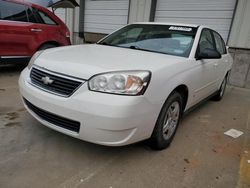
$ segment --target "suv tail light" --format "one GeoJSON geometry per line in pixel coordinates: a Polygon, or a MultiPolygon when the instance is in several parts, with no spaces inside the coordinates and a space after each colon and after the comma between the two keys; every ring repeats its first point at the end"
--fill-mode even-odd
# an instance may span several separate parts
{"type": "Polygon", "coordinates": [[[66,34],[65,34],[67,38],[70,38],[70,32],[68,31],[66,31],[66,34]]]}

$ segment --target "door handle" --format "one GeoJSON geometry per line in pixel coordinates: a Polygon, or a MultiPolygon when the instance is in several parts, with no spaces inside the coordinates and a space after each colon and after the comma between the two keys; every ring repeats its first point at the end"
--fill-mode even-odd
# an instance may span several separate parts
{"type": "Polygon", "coordinates": [[[214,67],[217,67],[218,65],[218,63],[216,63],[215,62],[214,67]]]}
{"type": "Polygon", "coordinates": [[[36,28],[32,28],[31,31],[34,32],[41,32],[42,30],[43,29],[36,28]]]}

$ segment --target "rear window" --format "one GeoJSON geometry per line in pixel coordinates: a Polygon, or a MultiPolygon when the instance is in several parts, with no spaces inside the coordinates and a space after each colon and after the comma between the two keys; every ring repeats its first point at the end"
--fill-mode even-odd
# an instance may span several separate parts
{"type": "Polygon", "coordinates": [[[27,14],[29,22],[34,23],[38,23],[38,19],[37,21],[36,16],[32,9],[33,8],[28,8],[27,10],[27,14]]]}
{"type": "Polygon", "coordinates": [[[226,54],[226,49],[225,44],[222,38],[218,33],[214,32],[213,33],[214,37],[217,51],[220,52],[221,55],[226,54]]]}
{"type": "Polygon", "coordinates": [[[24,22],[28,22],[27,14],[26,11],[27,7],[26,6],[21,4],[15,3],[4,1],[0,1],[0,19],[2,20],[19,21],[24,22]]]}
{"type": "Polygon", "coordinates": [[[57,25],[57,23],[45,13],[37,9],[33,8],[33,11],[35,15],[37,22],[37,23],[51,25],[57,25]]]}

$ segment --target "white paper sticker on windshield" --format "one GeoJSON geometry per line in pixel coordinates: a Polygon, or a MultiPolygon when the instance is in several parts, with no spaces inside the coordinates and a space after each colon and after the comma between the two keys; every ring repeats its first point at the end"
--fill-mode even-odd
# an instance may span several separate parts
{"type": "Polygon", "coordinates": [[[169,30],[183,31],[187,31],[188,32],[192,31],[192,28],[179,26],[172,26],[168,28],[170,29],[169,30]]]}

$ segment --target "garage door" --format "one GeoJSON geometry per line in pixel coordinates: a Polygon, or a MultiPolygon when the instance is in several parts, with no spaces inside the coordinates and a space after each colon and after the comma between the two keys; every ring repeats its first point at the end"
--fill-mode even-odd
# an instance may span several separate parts
{"type": "Polygon", "coordinates": [[[107,34],[127,24],[128,20],[128,18],[129,0],[86,0],[85,3],[85,8],[84,27],[84,31],[87,32],[100,33],[107,34]]]}
{"type": "Polygon", "coordinates": [[[190,23],[197,24],[202,25],[200,24],[206,25],[212,28],[217,31],[221,34],[225,41],[227,41],[228,36],[235,6],[237,0],[177,0],[157,0],[156,12],[155,17],[155,21],[160,22],[169,22],[190,23]]]}

